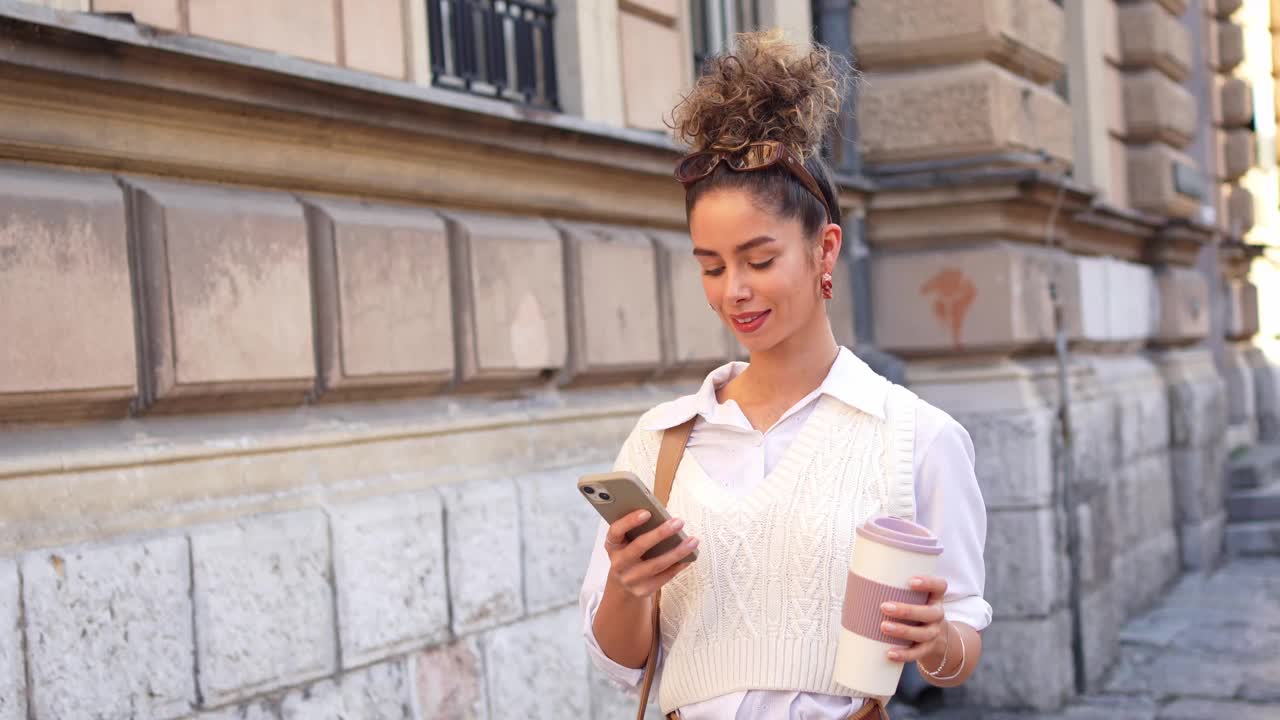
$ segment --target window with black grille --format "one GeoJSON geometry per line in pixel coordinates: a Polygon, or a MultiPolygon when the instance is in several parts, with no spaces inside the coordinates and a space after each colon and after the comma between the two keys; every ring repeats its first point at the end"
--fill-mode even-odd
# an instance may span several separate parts
{"type": "Polygon", "coordinates": [[[427,0],[432,84],[551,110],[559,110],[554,57],[553,27],[556,9],[552,0],[427,0]]]}

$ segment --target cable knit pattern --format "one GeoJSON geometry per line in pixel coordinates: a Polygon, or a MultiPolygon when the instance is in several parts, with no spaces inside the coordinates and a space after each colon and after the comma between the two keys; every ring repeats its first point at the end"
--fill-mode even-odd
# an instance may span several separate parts
{"type": "MultiPolygon", "coordinates": [[[[748,494],[737,498],[709,478],[689,452],[683,456],[668,505],[673,515],[685,519],[685,531],[700,538],[699,560],[663,588],[661,623],[664,657],[659,699],[663,713],[730,692],[752,689],[792,690],[851,696],[858,694],[831,681],[849,557],[858,525],[901,504],[902,482],[898,460],[904,441],[907,449],[906,493],[913,495],[910,449],[915,407],[904,395],[892,399],[891,422],[885,422],[824,395],[773,472],[748,494]],[[896,419],[902,411],[911,414],[906,439],[898,437],[896,419]]],[[[625,462],[651,488],[661,433],[636,430],[624,446],[625,462]]]]}

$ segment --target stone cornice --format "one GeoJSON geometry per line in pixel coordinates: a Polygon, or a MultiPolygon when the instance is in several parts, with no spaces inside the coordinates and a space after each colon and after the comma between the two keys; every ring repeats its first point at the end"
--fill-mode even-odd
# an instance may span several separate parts
{"type": "MultiPolygon", "coordinates": [[[[683,194],[669,174],[680,149],[665,135],[593,124],[582,119],[192,37],[157,32],[123,21],[0,0],[0,33],[5,43],[0,73],[0,158],[228,183],[548,216],[684,228],[683,194]]],[[[840,178],[843,205],[857,206],[871,185],[863,178],[840,178]]]]}
{"type": "Polygon", "coordinates": [[[1100,203],[1094,192],[1060,177],[1021,167],[923,172],[877,178],[878,188],[868,207],[870,243],[885,250],[932,247],[950,244],[964,245],[996,240],[1007,240],[1060,247],[1076,254],[1108,256],[1138,262],[1194,265],[1199,248],[1213,238],[1212,229],[1100,203]]]}

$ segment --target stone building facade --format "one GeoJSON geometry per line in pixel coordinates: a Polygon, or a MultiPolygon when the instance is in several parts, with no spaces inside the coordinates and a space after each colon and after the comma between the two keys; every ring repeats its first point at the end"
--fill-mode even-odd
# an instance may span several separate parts
{"type": "Polygon", "coordinates": [[[705,307],[685,232],[681,189],[669,176],[677,153],[661,123],[702,57],[739,29],[772,25],[856,55],[864,76],[832,147],[849,239],[833,310],[838,340],[962,421],[973,437],[989,516],[988,594],[996,612],[982,669],[956,701],[992,708],[1054,708],[1106,676],[1122,621],[1151,602],[1181,571],[1213,566],[1224,552],[1227,454],[1280,442],[1280,375],[1263,352],[1275,235],[1275,119],[1246,58],[1271,50],[1268,0],[781,0],[563,0],[555,4],[411,1],[0,0],[0,718],[624,718],[631,701],[589,667],[575,602],[597,520],[572,486],[578,474],[607,468],[638,415],[741,351],[705,307]]]}

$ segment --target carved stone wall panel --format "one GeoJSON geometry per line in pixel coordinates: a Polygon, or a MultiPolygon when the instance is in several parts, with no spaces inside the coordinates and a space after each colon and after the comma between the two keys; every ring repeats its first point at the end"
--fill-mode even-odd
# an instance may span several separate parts
{"type": "Polygon", "coordinates": [[[128,182],[133,210],[144,352],[143,403],[175,408],[188,404],[227,406],[243,400],[254,404],[298,403],[315,378],[308,247],[302,207],[289,195],[130,178],[128,182]]]}
{"type": "Polygon", "coordinates": [[[0,329],[0,423],[11,418],[57,414],[123,414],[138,387],[124,194],[109,176],[39,169],[31,166],[5,165],[0,166],[0,329]]]}

